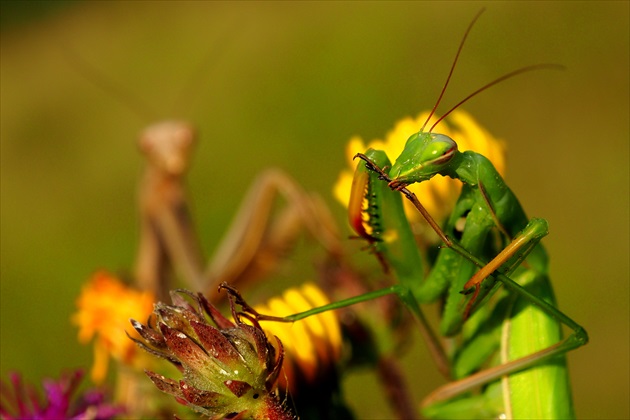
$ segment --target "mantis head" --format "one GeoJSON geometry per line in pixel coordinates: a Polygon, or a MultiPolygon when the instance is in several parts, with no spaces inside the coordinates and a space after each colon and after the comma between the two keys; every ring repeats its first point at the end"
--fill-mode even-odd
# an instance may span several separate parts
{"type": "Polygon", "coordinates": [[[389,173],[392,179],[390,186],[394,187],[403,186],[428,180],[435,175],[444,169],[458,152],[458,147],[455,141],[445,135],[421,131],[412,135],[407,141],[404,149],[396,161],[389,173]]]}
{"type": "Polygon", "coordinates": [[[141,151],[145,154],[150,165],[169,175],[177,176],[183,174],[186,170],[188,166],[191,149],[195,140],[195,131],[188,123],[180,121],[164,121],[152,125],[145,129],[140,136],[139,145],[141,151]]]}

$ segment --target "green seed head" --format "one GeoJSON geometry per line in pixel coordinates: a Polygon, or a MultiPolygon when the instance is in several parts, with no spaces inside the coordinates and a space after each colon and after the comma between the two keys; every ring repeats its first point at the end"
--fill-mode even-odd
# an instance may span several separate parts
{"type": "Polygon", "coordinates": [[[258,324],[248,325],[237,319],[236,323],[226,318],[200,294],[181,292],[193,298],[196,304],[196,309],[178,293],[172,293],[173,305],[156,304],[154,309],[155,323],[146,325],[133,320],[132,324],[145,341],[137,341],[138,345],[153,354],[168,360],[177,366],[183,374],[183,378],[177,381],[147,370],[147,375],[160,390],[173,396],[181,403],[211,418],[221,418],[237,414],[241,418],[264,419],[288,419],[294,417],[278,400],[274,391],[283,360],[283,346],[278,339],[278,353],[258,324]]]}

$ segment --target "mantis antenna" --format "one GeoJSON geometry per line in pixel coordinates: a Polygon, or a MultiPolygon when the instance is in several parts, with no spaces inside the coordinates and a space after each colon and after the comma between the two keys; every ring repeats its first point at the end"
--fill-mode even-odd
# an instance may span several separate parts
{"type": "Polygon", "coordinates": [[[62,51],[71,66],[87,80],[91,82],[103,91],[110,95],[146,122],[158,119],[158,113],[147,103],[132,93],[122,85],[115,82],[94,66],[84,59],[66,44],[62,43],[62,51]]]}
{"type": "MultiPolygon", "coordinates": [[[[147,123],[159,120],[159,113],[148,103],[137,96],[123,85],[114,81],[96,67],[84,59],[71,48],[63,42],[60,42],[62,52],[70,64],[84,77],[102,90],[110,95],[147,123]]],[[[198,84],[212,71],[214,66],[220,62],[222,57],[235,39],[231,32],[224,31],[207,51],[202,59],[195,67],[194,71],[187,79],[184,86],[178,94],[170,114],[174,114],[173,110],[183,112],[180,110],[190,111],[193,105],[198,84]]]]}
{"type": "MultiPolygon", "coordinates": [[[[451,113],[456,109],[473,97],[494,85],[515,76],[526,72],[543,69],[553,69],[562,70],[566,68],[562,65],[550,63],[543,63],[522,67],[506,74],[496,79],[476,90],[459,102],[445,113],[430,127],[429,132],[430,132],[451,113]]],[[[445,83],[435,104],[426,120],[419,131],[423,132],[426,126],[434,114],[441,101],[449,83],[466,40],[472,28],[478,19],[485,10],[483,7],[475,16],[469,25],[464,34],[460,43],[445,83]]]]}
{"type": "Polygon", "coordinates": [[[441,116],[431,127],[428,132],[430,132],[446,117],[453,111],[473,97],[485,90],[498,83],[515,76],[526,72],[543,69],[553,69],[562,70],[566,68],[562,65],[551,63],[543,63],[523,67],[515,70],[504,75],[481,87],[466,97],[441,116]]]}
{"type": "Polygon", "coordinates": [[[457,63],[458,59],[463,48],[465,42],[469,33],[476,22],[481,15],[485,10],[485,8],[482,8],[473,19],[466,30],[464,34],[460,43],[453,62],[446,80],[439,96],[426,121],[422,126],[420,130],[422,132],[434,114],[446,90],[457,63]]]}
{"type": "Polygon", "coordinates": [[[234,34],[230,31],[224,30],[217,40],[213,41],[212,47],[208,50],[200,63],[197,64],[193,74],[189,76],[187,83],[182,89],[174,102],[172,113],[182,109],[188,111],[193,110],[194,100],[198,99],[198,88],[202,81],[208,77],[208,73],[211,73],[216,65],[222,61],[223,57],[235,40],[234,34]]]}

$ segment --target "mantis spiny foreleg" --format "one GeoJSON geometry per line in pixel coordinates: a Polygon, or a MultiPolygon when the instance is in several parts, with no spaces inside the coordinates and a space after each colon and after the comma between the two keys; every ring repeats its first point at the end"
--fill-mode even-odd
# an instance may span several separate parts
{"type": "Polygon", "coordinates": [[[329,256],[336,259],[342,257],[341,245],[336,225],[328,209],[321,201],[317,195],[308,194],[283,172],[277,169],[268,169],[260,174],[248,192],[206,271],[207,284],[205,288],[211,296],[215,296],[218,285],[225,282],[232,284],[239,283],[245,279],[252,279],[262,276],[276,266],[280,259],[286,252],[302,230],[308,231],[322,246],[329,256]],[[278,195],[284,197],[289,205],[270,224],[270,216],[274,199],[278,195]]]}

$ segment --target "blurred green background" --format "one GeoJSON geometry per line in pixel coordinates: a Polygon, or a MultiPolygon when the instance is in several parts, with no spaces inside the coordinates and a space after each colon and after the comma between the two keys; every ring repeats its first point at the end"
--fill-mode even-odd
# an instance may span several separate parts
{"type": "MultiPolygon", "coordinates": [[[[481,85],[517,67],[542,62],[562,63],[568,70],[530,73],[493,88],[463,106],[493,133],[509,142],[508,180],[530,215],[548,218],[552,232],[545,242],[551,256],[552,276],[561,308],[590,331],[591,344],[569,355],[577,413],[582,418],[629,418],[629,272],[628,268],[629,128],[629,2],[426,2],[376,3],[65,2],[52,6],[46,2],[2,3],[1,47],[1,372],[19,368],[31,379],[57,375],[63,367],[91,364],[91,349],[79,345],[69,319],[82,283],[97,269],[125,270],[131,267],[137,242],[136,187],[143,163],[134,143],[138,132],[147,122],[79,72],[63,51],[72,51],[157,110],[160,117],[183,117],[198,125],[201,135],[189,181],[194,213],[208,255],[217,243],[249,183],[266,166],[280,166],[307,188],[322,192],[342,221],[342,210],[331,200],[330,189],[344,161],[343,149],[350,136],[381,137],[399,119],[433,106],[464,30],[480,7],[488,8],[470,36],[441,109],[445,109],[481,85]],[[208,53],[217,56],[205,73],[195,80],[183,106],[177,100],[208,53]]],[[[345,384],[362,418],[382,418],[390,414],[376,392],[374,377],[358,373],[345,384]]],[[[442,382],[421,344],[406,357],[419,399],[442,382]]]]}

